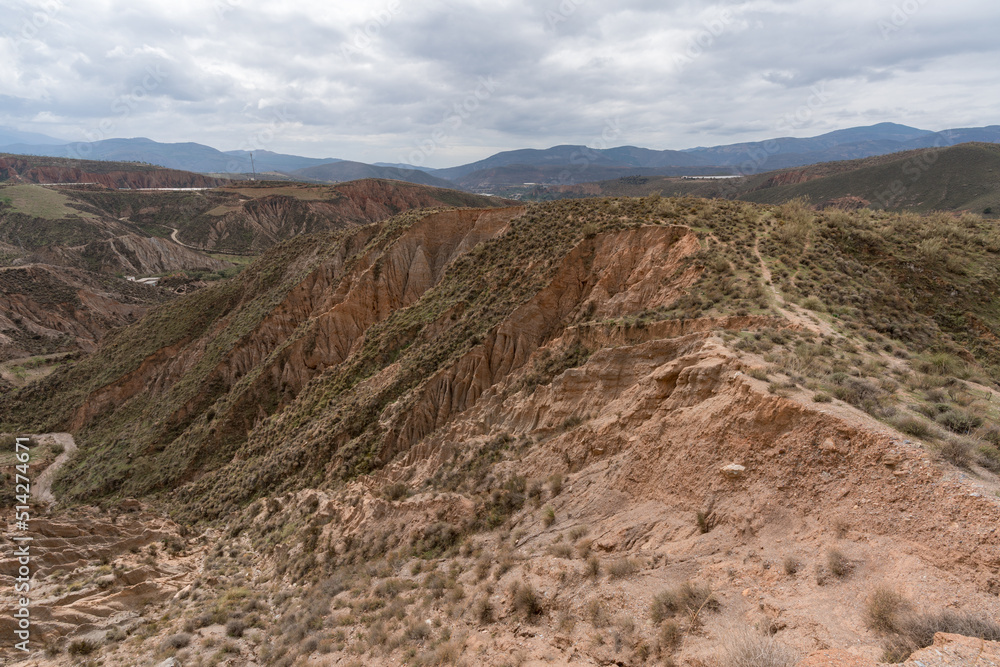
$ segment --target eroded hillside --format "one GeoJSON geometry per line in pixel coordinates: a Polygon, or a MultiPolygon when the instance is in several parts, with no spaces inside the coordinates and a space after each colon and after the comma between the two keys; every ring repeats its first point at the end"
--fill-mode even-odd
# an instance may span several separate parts
{"type": "Polygon", "coordinates": [[[33,263],[12,267],[0,267],[0,361],[25,357],[79,351],[93,351],[108,331],[136,321],[153,305],[164,302],[167,296],[153,288],[71,268],[33,263]]]}
{"type": "Polygon", "coordinates": [[[11,267],[2,282],[8,287],[0,295],[0,362],[15,359],[16,367],[0,367],[0,377],[19,384],[47,370],[47,362],[63,360],[51,355],[80,349],[91,351],[107,330],[132,321],[145,311],[145,306],[235,274],[259,252],[283,240],[305,233],[342,229],[384,219],[406,210],[443,204],[490,206],[491,198],[391,181],[365,181],[329,187],[298,184],[247,183],[218,189],[222,181],[140,165],[13,157],[0,160],[0,267],[11,267]],[[127,297],[135,287],[123,284],[126,277],[159,277],[161,290],[147,290],[145,301],[127,297]],[[134,187],[198,186],[203,189],[184,191],[137,191],[134,187]]]}
{"type": "MultiPolygon", "coordinates": [[[[655,664],[718,665],[747,645],[768,652],[776,666],[818,650],[849,650],[854,658],[900,660],[934,640],[934,629],[999,640],[1000,589],[998,367],[1000,230],[981,218],[814,211],[795,204],[774,208],[736,202],[650,198],[560,202],[525,208],[416,211],[377,224],[300,237],[275,247],[237,277],[152,310],[141,322],[112,333],[93,355],[2,401],[5,416],[20,429],[73,431],[81,448],[55,480],[61,501],[115,506],[132,496],[174,517],[162,550],[147,549],[149,606],[115,605],[114,594],[133,595],[128,532],[105,542],[105,565],[78,565],[67,579],[115,619],[77,632],[61,623],[40,624],[57,664],[85,651],[111,664],[174,655],[184,664],[655,664]]],[[[57,520],[92,526],[95,514],[66,508],[57,520]]],[[[52,619],[79,598],[48,597],[52,619]]]]}
{"type": "Polygon", "coordinates": [[[316,185],[277,183],[241,183],[204,192],[182,193],[83,192],[76,195],[89,211],[106,214],[147,230],[169,230],[174,241],[199,249],[244,254],[256,254],[296,235],[334,230],[381,220],[414,209],[442,206],[492,206],[503,202],[488,197],[397,181],[367,179],[338,185],[316,185]]]}

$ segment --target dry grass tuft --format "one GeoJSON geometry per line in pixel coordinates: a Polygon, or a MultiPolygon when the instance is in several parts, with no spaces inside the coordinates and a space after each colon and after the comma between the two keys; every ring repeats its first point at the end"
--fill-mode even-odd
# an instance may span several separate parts
{"type": "Polygon", "coordinates": [[[722,638],[723,650],[720,662],[721,667],[794,667],[798,660],[796,655],[789,649],[778,642],[772,637],[761,633],[750,628],[745,628],[737,630],[731,630],[722,638]]]}
{"type": "Polygon", "coordinates": [[[513,609],[527,620],[532,621],[544,611],[538,595],[532,585],[526,582],[515,583],[511,588],[512,600],[513,609]]]}
{"type": "Polygon", "coordinates": [[[663,623],[658,636],[660,649],[663,653],[670,654],[676,652],[681,646],[684,634],[681,625],[672,619],[663,623]]]}
{"type": "Polygon", "coordinates": [[[887,634],[896,631],[902,613],[909,611],[910,607],[910,601],[895,589],[883,584],[876,587],[866,601],[864,613],[866,625],[874,631],[887,634]]]}
{"type": "Polygon", "coordinates": [[[903,662],[915,651],[932,645],[936,633],[941,632],[979,638],[991,641],[1000,641],[1000,624],[993,620],[961,612],[944,611],[936,613],[908,614],[897,619],[893,631],[885,640],[883,660],[887,662],[903,662]]]}
{"type": "Polygon", "coordinates": [[[839,578],[844,578],[848,576],[852,570],[853,566],[849,559],[842,552],[835,548],[830,548],[827,553],[827,558],[826,565],[830,573],[839,578]]]}
{"type": "Polygon", "coordinates": [[[719,602],[715,599],[709,586],[696,584],[686,580],[680,586],[662,591],[653,597],[650,612],[652,621],[657,624],[678,614],[696,614],[704,609],[716,611],[720,608],[719,602]]]}
{"type": "Polygon", "coordinates": [[[613,561],[606,567],[610,578],[615,579],[623,578],[631,575],[637,572],[639,568],[636,562],[628,558],[621,558],[613,561]]]}

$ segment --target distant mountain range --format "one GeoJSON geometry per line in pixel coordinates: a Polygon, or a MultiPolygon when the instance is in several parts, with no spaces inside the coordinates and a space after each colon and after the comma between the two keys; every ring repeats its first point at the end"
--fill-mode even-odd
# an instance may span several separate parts
{"type": "Polygon", "coordinates": [[[1000,143],[971,142],[939,149],[924,148],[878,156],[763,172],[746,178],[718,179],[684,179],[639,176],[575,185],[538,186],[525,195],[524,199],[536,201],[554,199],[623,196],[639,197],[651,195],[736,199],[767,204],[777,204],[803,198],[815,207],[868,208],[918,212],[945,211],[966,211],[997,218],[1000,214],[1000,143]]]}
{"type": "MultiPolygon", "coordinates": [[[[782,137],[769,140],[683,150],[656,150],[631,146],[601,149],[566,144],[543,150],[525,149],[502,152],[480,161],[444,169],[432,169],[385,163],[371,165],[332,158],[312,158],[261,151],[252,152],[256,173],[323,182],[339,182],[361,178],[384,178],[438,186],[488,192],[495,188],[527,183],[572,184],[602,180],[627,175],[658,176],[735,173],[753,174],[832,161],[858,159],[929,147],[942,147],[971,142],[1000,143],[1000,125],[935,132],[892,123],[844,129],[809,138],[782,137]]],[[[51,137],[0,127],[0,152],[103,160],[143,162],[176,169],[212,174],[249,174],[252,169],[249,151],[222,151],[196,143],[159,143],[146,138],[111,139],[90,143],[67,143],[51,137]]]]}
{"type": "Polygon", "coordinates": [[[300,169],[341,161],[336,158],[325,158],[321,159],[281,154],[262,150],[253,152],[253,166],[248,151],[239,150],[224,152],[208,146],[192,142],[182,143],[161,143],[145,138],[111,139],[94,142],[85,142],[54,144],[35,144],[19,143],[8,145],[0,145],[0,152],[42,156],[122,162],[140,162],[187,171],[212,174],[234,174],[251,173],[254,169],[259,173],[275,172],[286,173],[300,169]]]}
{"type": "Polygon", "coordinates": [[[4,146],[16,144],[33,144],[49,146],[56,145],[65,145],[67,141],[42,134],[27,132],[23,132],[10,127],[0,126],[0,146],[4,146]]]}

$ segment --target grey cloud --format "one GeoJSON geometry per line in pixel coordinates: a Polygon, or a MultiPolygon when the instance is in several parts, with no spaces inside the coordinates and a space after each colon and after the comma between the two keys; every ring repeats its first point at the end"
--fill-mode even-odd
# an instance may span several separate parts
{"type": "Polygon", "coordinates": [[[0,75],[0,123],[59,136],[113,118],[116,135],[144,135],[163,141],[199,141],[225,149],[239,146],[269,127],[270,150],[307,149],[311,155],[392,160],[442,126],[469,98],[476,102],[432,158],[434,166],[445,166],[477,145],[486,150],[598,141],[607,122],[619,122],[622,142],[667,149],[757,139],[773,135],[779,127],[802,136],[843,126],[892,120],[940,129],[959,117],[965,125],[994,123],[1000,92],[955,81],[990,80],[999,47],[993,34],[1000,12],[995,3],[976,0],[946,7],[928,2],[916,13],[893,17],[894,2],[795,0],[662,1],[624,0],[613,5],[592,0],[375,0],[352,4],[349,12],[313,0],[295,4],[264,3],[260,0],[89,1],[36,0],[35,4],[2,0],[0,8],[9,19],[0,47],[14,59],[0,75]],[[27,40],[17,32],[48,1],[61,7],[27,40]],[[123,118],[110,108],[138,90],[143,93],[123,118]],[[947,101],[928,94],[943,82],[951,83],[947,101]],[[809,106],[816,89],[822,91],[823,104],[809,106]],[[486,77],[492,90],[476,97],[486,77]],[[161,78],[149,87],[150,70],[161,78]]]}

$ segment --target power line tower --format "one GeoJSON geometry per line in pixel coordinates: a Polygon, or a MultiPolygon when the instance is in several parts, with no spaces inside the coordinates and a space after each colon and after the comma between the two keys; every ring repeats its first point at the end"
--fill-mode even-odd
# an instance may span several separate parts
{"type": "Polygon", "coordinates": [[[256,181],[256,175],[254,162],[252,153],[250,153],[250,156],[252,168],[252,174],[251,181],[256,181]]]}

